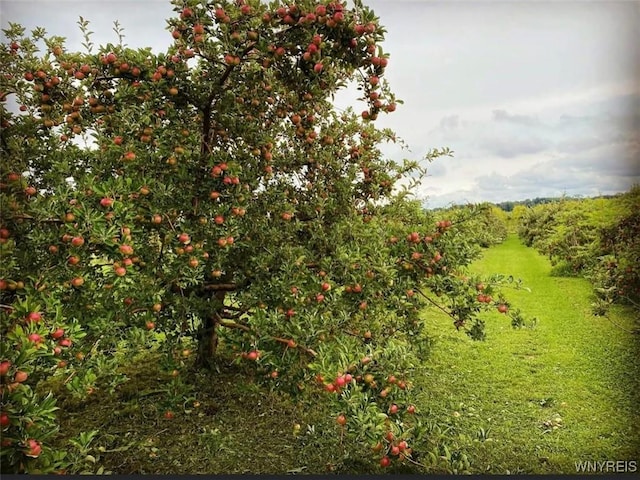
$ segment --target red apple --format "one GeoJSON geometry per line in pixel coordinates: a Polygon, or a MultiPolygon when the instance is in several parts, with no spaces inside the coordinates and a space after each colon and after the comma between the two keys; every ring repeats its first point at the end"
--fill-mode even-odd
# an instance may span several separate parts
{"type": "Polygon", "coordinates": [[[54,332],[51,333],[51,337],[56,340],[59,339],[64,336],[65,331],[61,328],[57,328],[54,332]]]}
{"type": "Polygon", "coordinates": [[[83,245],[84,245],[85,241],[83,237],[79,236],[77,236],[72,238],[71,243],[74,246],[79,247],[83,245]]]}
{"type": "Polygon", "coordinates": [[[105,197],[100,200],[100,205],[103,207],[107,208],[111,206],[114,202],[115,201],[111,198],[105,197]]]}
{"type": "Polygon", "coordinates": [[[12,365],[11,361],[5,360],[1,362],[0,363],[0,377],[5,376],[6,376],[10,369],[12,365]]]}
{"type": "Polygon", "coordinates": [[[411,243],[419,243],[420,241],[420,236],[418,232],[413,232],[407,236],[407,240],[411,243]]]}
{"type": "Polygon", "coordinates": [[[126,161],[131,161],[135,160],[136,156],[135,152],[129,151],[128,152],[127,151],[123,157],[123,159],[126,161]]]}
{"type": "Polygon", "coordinates": [[[30,457],[35,458],[39,457],[42,451],[42,449],[41,445],[37,440],[33,439],[29,439],[26,445],[27,449],[25,453],[26,456],[30,457]]]}
{"type": "Polygon", "coordinates": [[[225,10],[222,8],[217,8],[215,11],[215,15],[216,19],[220,20],[224,20],[227,15],[226,14],[225,10]]]}
{"type": "Polygon", "coordinates": [[[35,343],[37,344],[42,342],[42,338],[39,334],[35,333],[30,333],[27,338],[30,342],[35,343]]]}
{"type": "Polygon", "coordinates": [[[40,322],[42,320],[42,316],[40,312],[30,312],[26,317],[25,319],[27,323],[32,323],[30,322],[36,323],[40,322]]]}

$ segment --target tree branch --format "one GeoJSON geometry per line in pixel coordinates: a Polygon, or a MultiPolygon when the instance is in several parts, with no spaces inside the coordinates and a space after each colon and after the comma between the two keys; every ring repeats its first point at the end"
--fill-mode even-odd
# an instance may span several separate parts
{"type": "MultiPolygon", "coordinates": [[[[300,350],[312,357],[316,357],[318,355],[317,352],[312,349],[297,344],[293,347],[289,346],[290,339],[286,339],[281,337],[269,336],[270,339],[283,344],[287,345],[288,348],[295,348],[300,350]]],[[[221,319],[218,321],[218,325],[229,328],[239,329],[246,332],[251,332],[253,331],[249,326],[232,321],[221,319]]]]}
{"type": "Polygon", "coordinates": [[[252,331],[251,330],[251,328],[243,324],[238,323],[234,321],[230,321],[225,319],[219,319],[218,321],[218,325],[223,326],[228,328],[232,328],[239,329],[248,332],[252,331]]]}
{"type": "Polygon", "coordinates": [[[15,215],[11,217],[14,219],[25,220],[36,221],[34,222],[45,223],[53,223],[60,224],[65,223],[63,220],[59,219],[47,218],[49,219],[37,219],[37,218],[30,215],[24,214],[20,214],[22,215],[15,215]]]}
{"type": "Polygon", "coordinates": [[[204,285],[204,290],[213,291],[234,291],[238,289],[238,285],[234,283],[226,283],[224,284],[212,284],[204,285]]]}
{"type": "Polygon", "coordinates": [[[313,350],[309,348],[297,344],[293,347],[289,345],[290,340],[288,339],[283,338],[279,337],[273,337],[272,335],[271,339],[273,340],[287,345],[288,348],[296,348],[308,354],[312,357],[315,357],[319,354],[313,350]]]}
{"type": "MultiPolygon", "coordinates": [[[[234,65],[228,65],[225,71],[220,79],[218,83],[220,87],[221,86],[225,83],[232,71],[234,67],[234,65]]],[[[257,42],[250,42],[245,48],[242,52],[240,56],[241,59],[245,57],[255,46],[257,42]]]]}
{"type": "Polygon", "coordinates": [[[420,289],[419,288],[415,288],[416,291],[423,297],[433,305],[439,309],[448,316],[457,321],[459,319],[455,317],[452,313],[443,307],[428,296],[420,289]]]}

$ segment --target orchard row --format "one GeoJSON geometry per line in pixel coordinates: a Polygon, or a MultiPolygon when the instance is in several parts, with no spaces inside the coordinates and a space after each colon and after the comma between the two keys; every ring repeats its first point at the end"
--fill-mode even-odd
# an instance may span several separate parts
{"type": "Polygon", "coordinates": [[[597,299],[593,309],[597,313],[605,313],[607,306],[614,302],[625,303],[639,308],[640,303],[640,216],[638,209],[640,205],[640,189],[636,186],[629,191],[611,198],[577,199],[565,199],[527,209],[516,207],[513,213],[519,223],[519,233],[526,245],[532,246],[550,258],[557,274],[572,276],[584,276],[593,282],[597,299]]]}

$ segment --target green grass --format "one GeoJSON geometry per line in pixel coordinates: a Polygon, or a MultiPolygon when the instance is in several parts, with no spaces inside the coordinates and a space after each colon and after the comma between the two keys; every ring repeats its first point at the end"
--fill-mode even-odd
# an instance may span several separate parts
{"type": "MultiPolygon", "coordinates": [[[[486,316],[487,341],[475,342],[453,328],[450,319],[435,311],[425,310],[431,336],[431,354],[414,384],[421,390],[417,404],[432,429],[429,441],[420,447],[445,454],[444,446],[458,462],[440,462],[427,473],[462,471],[477,473],[575,473],[575,462],[589,460],[638,460],[640,456],[639,367],[638,336],[627,332],[635,327],[630,312],[614,308],[609,318],[592,316],[590,308],[591,286],[583,279],[550,277],[550,262],[511,236],[504,244],[490,249],[473,267],[474,272],[511,274],[522,279],[532,291],[509,291],[509,299],[529,316],[539,318],[535,328],[512,329],[509,318],[497,313],[486,316]]],[[[260,473],[371,473],[379,470],[370,464],[371,454],[363,451],[361,463],[352,451],[348,461],[334,421],[316,395],[293,399],[255,384],[251,370],[230,365],[211,375],[185,371],[183,392],[173,392],[176,398],[190,398],[171,420],[163,419],[170,384],[177,381],[161,370],[154,354],[141,354],[124,368],[129,380],[118,388],[114,396],[95,394],[85,403],[64,395],[60,401],[63,410],[60,448],[65,448],[65,440],[84,431],[98,430],[89,453],[99,458],[97,466],[86,462],[86,471],[95,472],[100,464],[115,474],[260,473]]]]}
{"type": "Polygon", "coordinates": [[[506,242],[487,251],[482,259],[473,265],[473,271],[486,274],[506,273],[522,279],[531,292],[509,291],[509,299],[529,316],[539,318],[535,328],[512,329],[508,318],[497,313],[486,317],[488,339],[483,342],[475,342],[448,328],[451,322],[434,312],[425,313],[433,322],[434,344],[431,357],[426,366],[424,382],[428,387],[421,403],[437,418],[447,419],[456,448],[468,452],[472,472],[511,473],[576,473],[575,462],[589,460],[636,460],[640,459],[639,373],[640,360],[638,335],[630,332],[635,328],[630,312],[615,308],[608,317],[596,317],[591,314],[591,286],[583,279],[550,277],[550,262],[533,250],[523,247],[515,236],[510,236],[506,242]]]}

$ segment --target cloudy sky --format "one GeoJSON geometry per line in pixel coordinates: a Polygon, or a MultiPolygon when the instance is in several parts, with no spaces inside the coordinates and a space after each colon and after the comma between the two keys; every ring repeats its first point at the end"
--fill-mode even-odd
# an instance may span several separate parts
{"type": "MultiPolygon", "coordinates": [[[[461,1],[447,0],[429,1],[365,0],[377,12],[388,31],[384,49],[392,55],[386,75],[398,97],[405,101],[393,114],[381,117],[379,125],[392,128],[409,144],[410,152],[388,147],[385,153],[395,158],[422,158],[430,148],[447,146],[455,152],[453,158],[440,158],[428,166],[429,175],[416,194],[430,207],[466,202],[519,200],[541,196],[588,196],[623,191],[640,181],[640,48],[640,1],[461,1]]],[[[10,20],[29,27],[44,26],[50,34],[67,36],[69,47],[79,48],[81,39],[75,24],[80,15],[90,20],[96,45],[116,41],[112,28],[115,19],[124,27],[128,46],[164,50],[172,38],[164,29],[164,20],[172,13],[168,0],[92,1],[0,0],[0,17],[3,28],[10,20]]],[[[335,102],[340,106],[352,104],[360,111],[351,92],[345,92],[335,102]]]]}

